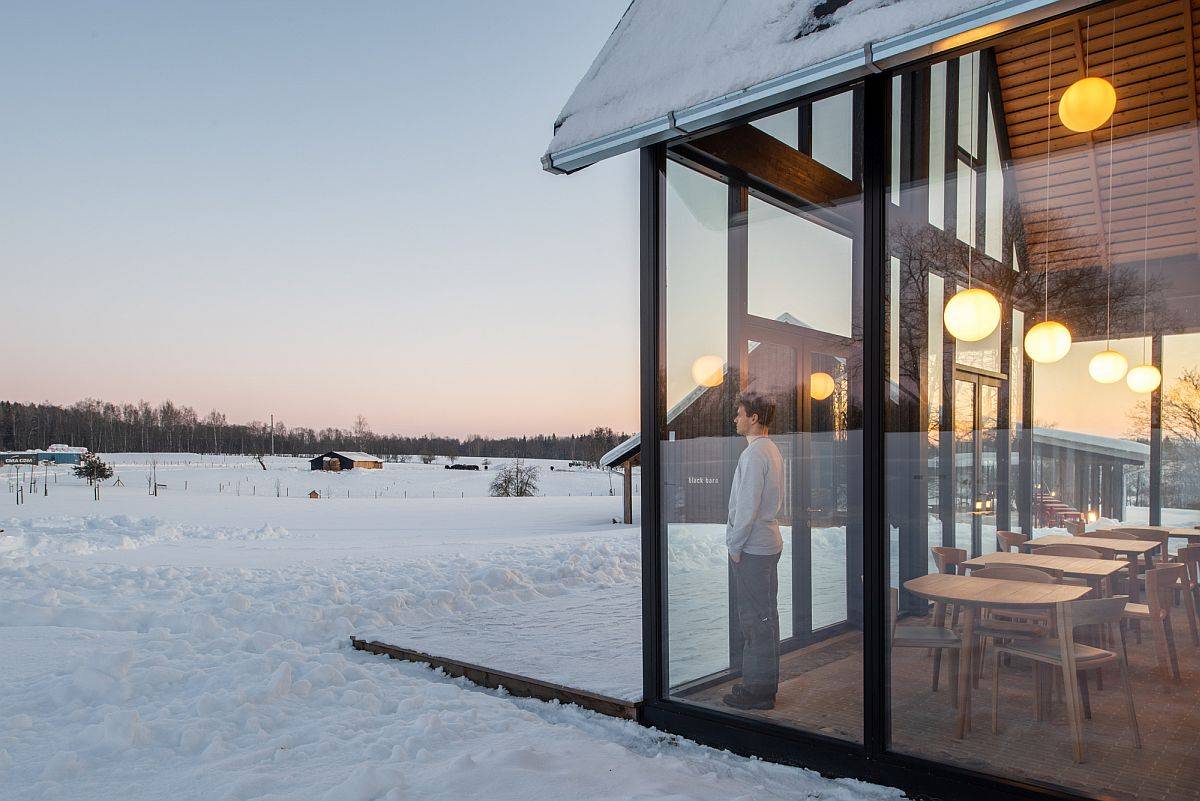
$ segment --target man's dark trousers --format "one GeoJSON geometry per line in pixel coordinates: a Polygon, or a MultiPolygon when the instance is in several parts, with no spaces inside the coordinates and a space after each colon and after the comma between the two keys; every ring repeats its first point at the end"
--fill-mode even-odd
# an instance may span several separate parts
{"type": "Polygon", "coordinates": [[[781,554],[757,555],[742,553],[739,561],[733,564],[737,620],[743,640],[742,659],[742,683],[747,691],[757,696],[774,697],[777,691],[779,667],[778,564],[781,554]]]}

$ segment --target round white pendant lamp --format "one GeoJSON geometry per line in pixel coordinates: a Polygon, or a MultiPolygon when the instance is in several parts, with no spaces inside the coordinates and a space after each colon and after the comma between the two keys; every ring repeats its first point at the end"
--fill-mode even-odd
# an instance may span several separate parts
{"type": "Polygon", "coordinates": [[[1047,320],[1033,326],[1027,333],[1024,339],[1024,347],[1027,354],[1033,361],[1044,364],[1056,363],[1066,356],[1070,349],[1072,342],[1071,334],[1068,328],[1060,322],[1047,320]]]}
{"type": "Polygon", "coordinates": [[[823,372],[814,372],[810,378],[810,395],[813,400],[821,401],[830,397],[833,393],[835,389],[835,383],[833,378],[829,373],[823,372]]]}
{"type": "Polygon", "coordinates": [[[1125,376],[1128,369],[1128,361],[1124,355],[1112,349],[1108,349],[1093,356],[1088,365],[1089,373],[1094,380],[1102,384],[1110,384],[1118,382],[1125,376]]]}
{"type": "Polygon", "coordinates": [[[1108,121],[1115,109],[1117,97],[1115,89],[1109,81],[1100,77],[1093,76],[1081,79],[1072,84],[1061,97],[1059,104],[1059,117],[1065,127],[1076,132],[1088,132],[1098,128],[1108,121]]]}
{"type": "Polygon", "coordinates": [[[711,354],[699,357],[693,363],[691,370],[693,380],[698,386],[711,387],[719,386],[723,381],[724,361],[720,356],[711,354]]]}
{"type": "Polygon", "coordinates": [[[986,290],[977,287],[959,291],[947,302],[944,312],[944,322],[947,329],[956,339],[968,342],[979,341],[990,335],[999,325],[1001,314],[1001,307],[996,297],[986,290]]]}
{"type": "Polygon", "coordinates": [[[1144,364],[1131,369],[1126,377],[1127,384],[1132,391],[1145,394],[1152,392],[1160,386],[1162,378],[1159,369],[1152,365],[1144,364]]]}

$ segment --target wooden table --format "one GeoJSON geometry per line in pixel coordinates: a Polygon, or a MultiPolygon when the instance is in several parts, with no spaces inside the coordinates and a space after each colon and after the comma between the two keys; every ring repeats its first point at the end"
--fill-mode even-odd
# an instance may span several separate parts
{"type": "Polygon", "coordinates": [[[1139,558],[1144,559],[1147,571],[1153,567],[1153,553],[1160,548],[1160,543],[1152,540],[1136,540],[1110,539],[1095,537],[1083,537],[1067,535],[1047,535],[1027,541],[1022,547],[1026,549],[1040,545],[1065,544],[1107,548],[1129,558],[1131,570],[1130,595],[1132,601],[1140,601],[1140,587],[1135,577],[1138,575],[1137,562],[1139,558]]]}
{"type": "Polygon", "coordinates": [[[1128,569],[1129,563],[1117,560],[1062,556],[1055,556],[1027,553],[996,552],[971,559],[961,563],[963,567],[974,569],[982,568],[992,565],[1017,565],[1058,571],[1062,574],[1084,578],[1091,582],[1101,595],[1112,594],[1105,591],[1112,577],[1118,572],[1128,569]]]}
{"type": "Polygon", "coordinates": [[[932,601],[955,605],[962,609],[962,643],[959,655],[958,707],[955,734],[956,739],[961,739],[967,730],[970,718],[971,687],[973,674],[975,628],[980,608],[988,607],[1044,609],[1082,598],[1090,592],[1090,588],[1081,586],[1026,582],[934,573],[909,580],[903,585],[909,592],[932,601]]]}
{"type": "Polygon", "coordinates": [[[1200,543],[1200,532],[1197,528],[1175,527],[1144,525],[1146,526],[1130,526],[1133,528],[1140,528],[1153,530],[1167,533],[1169,537],[1174,538],[1183,539],[1192,544],[1200,543]]]}

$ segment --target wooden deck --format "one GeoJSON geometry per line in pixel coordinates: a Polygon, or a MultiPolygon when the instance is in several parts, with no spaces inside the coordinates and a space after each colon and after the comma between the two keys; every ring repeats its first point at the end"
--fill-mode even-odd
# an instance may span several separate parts
{"type": "Polygon", "coordinates": [[[544,701],[557,701],[564,704],[573,704],[608,716],[637,721],[641,720],[641,703],[606,696],[489,668],[384,643],[351,637],[351,643],[355,649],[396,659],[427,665],[442,670],[449,676],[465,678],[475,684],[492,689],[504,688],[511,696],[533,698],[544,701]]]}
{"type": "MultiPolygon", "coordinates": [[[[1192,642],[1185,622],[1177,620],[1175,629],[1182,681],[1166,681],[1157,666],[1152,639],[1145,625],[1141,645],[1131,633],[1129,647],[1134,697],[1144,747],[1133,749],[1116,670],[1104,670],[1104,690],[1091,683],[1092,718],[1084,721],[1085,763],[1073,763],[1071,734],[1062,702],[1055,701],[1051,720],[1039,722],[1034,717],[1031,670],[1018,660],[1002,669],[1000,731],[992,735],[990,716],[992,681],[989,663],[973,696],[973,727],[961,741],[953,738],[955,720],[948,669],[944,665],[939,692],[931,692],[932,660],[923,649],[902,648],[892,651],[892,748],[899,752],[1043,784],[1055,784],[1102,798],[1147,801],[1200,801],[1200,760],[1196,733],[1200,730],[1200,650],[1192,642]]],[[[848,740],[862,741],[862,641],[860,633],[851,633],[782,657],[781,684],[775,710],[741,713],[848,740]]],[[[683,700],[727,712],[736,712],[720,703],[732,681],[687,695],[683,700]]]]}

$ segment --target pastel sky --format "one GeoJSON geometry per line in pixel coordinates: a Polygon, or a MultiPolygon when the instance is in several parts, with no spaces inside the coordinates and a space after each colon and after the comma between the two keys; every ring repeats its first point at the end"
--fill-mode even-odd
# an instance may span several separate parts
{"type": "Polygon", "coordinates": [[[205,413],[215,407],[238,421],[275,416],[291,425],[347,427],[362,413],[377,431],[499,434],[637,427],[637,257],[636,156],[620,157],[569,177],[546,175],[538,164],[556,114],[623,12],[629,0],[478,2],[14,2],[0,10],[0,107],[3,118],[0,211],[9,341],[0,351],[0,398],[65,403],[89,396],[115,401],[172,399],[205,413]]]}

